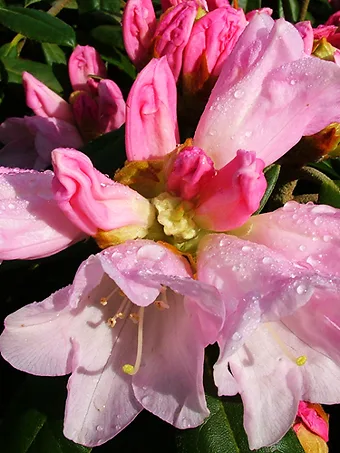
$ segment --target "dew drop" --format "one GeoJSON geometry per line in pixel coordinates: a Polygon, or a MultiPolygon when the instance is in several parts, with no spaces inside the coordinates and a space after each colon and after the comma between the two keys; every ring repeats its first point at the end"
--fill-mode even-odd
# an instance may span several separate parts
{"type": "Polygon", "coordinates": [[[290,83],[292,86],[296,84],[296,81],[292,79],[290,82],[290,83]]]}
{"type": "Polygon", "coordinates": [[[272,261],[272,258],[268,257],[264,257],[262,261],[264,265],[265,264],[269,264],[272,263],[273,259],[272,261]]]}
{"type": "Polygon", "coordinates": [[[246,131],[245,133],[245,137],[249,138],[250,136],[251,138],[252,132],[253,131],[246,131]]]}
{"type": "Polygon", "coordinates": [[[299,248],[299,250],[303,252],[304,251],[306,250],[306,246],[304,245],[300,245],[299,248]]]}
{"type": "Polygon", "coordinates": [[[97,425],[96,428],[96,429],[98,432],[102,432],[103,431],[103,427],[101,425],[97,425]]]}
{"type": "Polygon", "coordinates": [[[313,223],[317,226],[320,226],[322,222],[322,218],[321,217],[317,217],[315,218],[313,223]]]}
{"type": "Polygon", "coordinates": [[[234,96],[236,99],[240,99],[243,95],[245,93],[241,90],[236,90],[234,93],[234,96]]]}
{"type": "Polygon", "coordinates": [[[232,336],[232,340],[237,341],[241,340],[242,336],[239,332],[235,332],[232,336]]]}
{"type": "Polygon", "coordinates": [[[301,285],[297,286],[296,291],[299,295],[301,295],[305,293],[306,293],[307,289],[307,287],[303,284],[299,284],[301,285]]]}
{"type": "Polygon", "coordinates": [[[15,209],[15,205],[11,203],[9,205],[8,203],[8,208],[12,210],[15,209]]]}
{"type": "Polygon", "coordinates": [[[242,251],[246,252],[251,251],[251,247],[249,246],[243,246],[242,249],[242,251]]]}
{"type": "Polygon", "coordinates": [[[324,235],[326,236],[323,236],[323,240],[324,242],[328,242],[332,240],[332,236],[328,235],[324,235]]]}

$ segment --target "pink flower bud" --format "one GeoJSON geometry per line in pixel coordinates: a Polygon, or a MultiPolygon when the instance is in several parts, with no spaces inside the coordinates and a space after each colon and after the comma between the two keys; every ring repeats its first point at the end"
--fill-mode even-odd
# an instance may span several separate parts
{"type": "Polygon", "coordinates": [[[93,236],[97,234],[98,230],[108,231],[128,226],[148,227],[152,214],[150,202],[128,187],[113,181],[94,168],[89,158],[77,150],[60,148],[52,151],[52,161],[55,173],[52,185],[56,202],[69,220],[81,230],[88,234],[93,236]]]}
{"type": "Polygon", "coordinates": [[[305,21],[294,24],[297,30],[298,30],[303,40],[304,44],[304,50],[307,55],[311,55],[313,49],[314,35],[313,29],[310,21],[305,21]]]}
{"type": "Polygon", "coordinates": [[[337,11],[337,12],[331,15],[325,23],[325,25],[331,25],[340,26],[340,11],[337,11]]]}
{"type": "Polygon", "coordinates": [[[43,117],[54,117],[68,122],[73,124],[74,120],[71,108],[67,102],[28,72],[23,72],[22,79],[23,77],[23,83],[26,94],[26,105],[33,110],[36,115],[43,117]]]}
{"type": "Polygon", "coordinates": [[[221,7],[226,7],[230,6],[230,4],[228,0],[207,0],[208,10],[211,11],[221,7]]]}
{"type": "Polygon", "coordinates": [[[98,98],[97,100],[99,108],[99,128],[101,133],[106,133],[118,129],[125,121],[125,116],[126,106],[120,88],[112,80],[106,79],[105,80],[101,80],[98,86],[98,98]]]}
{"type": "Polygon", "coordinates": [[[99,132],[99,125],[98,121],[99,117],[99,109],[97,104],[95,100],[88,93],[84,92],[75,92],[71,99],[72,106],[75,119],[78,126],[85,141],[89,141],[98,136],[99,132]]]}
{"type": "Polygon", "coordinates": [[[189,200],[197,196],[205,186],[206,183],[214,176],[215,172],[213,161],[206,155],[202,149],[192,146],[184,148],[176,157],[171,167],[167,180],[167,190],[182,198],[182,199],[189,200]]]}
{"type": "Polygon", "coordinates": [[[159,58],[162,56],[167,56],[168,62],[171,69],[176,80],[178,79],[182,67],[183,51],[189,39],[196,16],[198,8],[198,4],[194,1],[189,0],[174,7],[166,11],[161,17],[155,32],[154,43],[154,57],[159,58]]]}
{"type": "Polygon", "coordinates": [[[337,32],[338,27],[335,25],[319,25],[317,28],[313,29],[314,35],[314,39],[318,39],[325,38],[327,39],[332,36],[337,32]]]}
{"type": "Polygon", "coordinates": [[[205,15],[194,24],[188,43],[184,51],[183,60],[183,80],[185,89],[190,92],[194,93],[202,88],[207,80],[212,76],[216,79],[220,73],[223,63],[231,52],[247,24],[243,10],[237,10],[229,6],[224,8],[219,8],[205,15]]]}
{"type": "MultiPolygon", "coordinates": [[[[327,443],[329,439],[329,426],[327,420],[327,416],[320,405],[308,403],[300,400],[299,404],[297,416],[297,421],[302,421],[305,426],[312,432],[319,436],[327,443]]],[[[294,430],[297,431],[298,427],[296,422],[293,427],[294,430]]]]}
{"type": "Polygon", "coordinates": [[[248,22],[257,14],[266,14],[269,16],[271,16],[273,12],[273,11],[271,8],[265,7],[263,8],[262,8],[250,11],[245,15],[246,19],[248,22]]]}
{"type": "Polygon", "coordinates": [[[69,60],[68,65],[69,77],[74,91],[81,90],[88,91],[87,81],[91,75],[97,76],[103,78],[107,76],[106,68],[98,52],[92,46],[83,46],[77,45],[75,49],[72,53],[69,60]]]}
{"type": "Polygon", "coordinates": [[[138,76],[131,89],[127,100],[126,123],[126,151],[128,160],[146,160],[164,156],[175,148],[179,140],[177,120],[177,92],[175,80],[168,64],[166,57],[159,59],[153,59],[141,72],[138,76]]]}
{"type": "Polygon", "coordinates": [[[156,18],[153,6],[151,0],[128,0],[125,7],[122,20],[123,34],[124,43],[126,51],[131,61],[138,67],[142,67],[148,60],[152,40],[156,26],[156,18]]]}
{"type": "Polygon", "coordinates": [[[217,172],[216,176],[206,183],[202,192],[198,207],[196,210],[195,219],[198,225],[206,229],[217,231],[225,231],[234,229],[244,224],[248,219],[258,208],[262,197],[265,191],[267,183],[263,173],[264,163],[261,159],[256,158],[255,153],[239,150],[236,157],[230,162],[217,172]]]}
{"type": "MultiPolygon", "coordinates": [[[[163,12],[164,12],[168,9],[181,3],[184,3],[188,0],[161,0],[161,4],[163,12]]],[[[206,0],[197,0],[197,3],[206,11],[210,10],[209,9],[206,0]]],[[[229,6],[229,2],[226,0],[225,1],[229,6]]],[[[223,0],[219,0],[222,2],[223,2],[223,0]]]]}

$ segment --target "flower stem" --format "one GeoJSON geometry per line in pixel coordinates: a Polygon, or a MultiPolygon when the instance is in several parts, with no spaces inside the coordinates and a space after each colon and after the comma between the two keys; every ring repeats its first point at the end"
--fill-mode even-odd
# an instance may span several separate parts
{"type": "Polygon", "coordinates": [[[304,21],[306,16],[310,0],[303,0],[299,16],[299,21],[304,21]]]}
{"type": "Polygon", "coordinates": [[[47,12],[49,14],[53,16],[55,16],[71,1],[69,0],[57,0],[53,5],[47,12]]]}

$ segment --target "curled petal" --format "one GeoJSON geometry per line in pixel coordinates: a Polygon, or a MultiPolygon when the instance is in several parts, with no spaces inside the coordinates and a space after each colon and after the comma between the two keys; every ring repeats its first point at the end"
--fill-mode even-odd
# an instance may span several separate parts
{"type": "Polygon", "coordinates": [[[5,169],[0,174],[0,259],[33,259],[51,255],[64,249],[73,243],[80,240],[84,237],[80,230],[69,221],[60,210],[53,197],[52,184],[53,173],[48,171],[42,173],[31,170],[5,169]]]}
{"type": "Polygon", "coordinates": [[[99,135],[99,108],[97,103],[93,97],[89,93],[82,91],[83,92],[78,92],[73,96],[71,101],[72,103],[73,112],[77,125],[80,130],[82,135],[86,141],[90,141],[99,135]]]}
{"type": "Polygon", "coordinates": [[[69,60],[68,65],[69,77],[74,91],[82,90],[87,92],[89,89],[87,83],[88,79],[93,75],[101,78],[105,78],[107,74],[105,66],[98,52],[92,46],[83,46],[77,45],[75,49],[72,53],[69,60]]]}
{"type": "Polygon", "coordinates": [[[212,160],[200,148],[189,146],[180,151],[168,171],[167,182],[167,190],[186,200],[189,200],[197,196],[203,189],[208,181],[214,176],[215,172],[214,166],[212,160]]]}
{"type": "Polygon", "coordinates": [[[340,120],[340,95],[337,89],[340,72],[339,68],[331,62],[323,61],[317,58],[305,56],[303,41],[297,30],[290,24],[281,19],[275,22],[266,14],[258,14],[252,20],[240,38],[225,64],[198,125],[194,139],[194,144],[204,149],[213,160],[217,168],[221,168],[234,157],[238,149],[251,149],[268,165],[280,157],[299,141],[302,135],[310,135],[319,131],[329,124],[340,120]]]}
{"type": "Polygon", "coordinates": [[[304,44],[304,50],[307,55],[311,55],[313,47],[314,35],[312,26],[310,21],[304,21],[302,22],[296,23],[295,26],[299,32],[303,40],[304,44]]]}
{"type": "Polygon", "coordinates": [[[169,65],[173,73],[175,79],[177,82],[182,67],[183,51],[189,39],[199,5],[193,1],[189,0],[167,10],[162,16],[155,31],[154,40],[154,56],[158,58],[165,56],[167,57],[169,65]]]}
{"type": "Polygon", "coordinates": [[[198,206],[195,211],[195,219],[198,224],[206,229],[217,231],[227,231],[238,227],[244,224],[248,219],[258,208],[267,185],[266,180],[263,173],[264,163],[261,159],[257,159],[255,153],[239,150],[236,157],[219,171],[214,177],[207,181],[201,194],[198,206]]]}
{"type": "Polygon", "coordinates": [[[250,22],[256,14],[267,14],[268,16],[272,16],[273,12],[274,11],[270,8],[266,7],[258,9],[249,11],[245,16],[247,21],[250,22]]]}
{"type": "Polygon", "coordinates": [[[164,156],[175,148],[179,140],[177,120],[177,93],[176,84],[170,69],[166,57],[159,59],[154,59],[141,71],[131,89],[127,102],[126,131],[126,152],[129,160],[145,160],[164,156]]]}
{"type": "Polygon", "coordinates": [[[55,171],[55,176],[53,182],[53,189],[58,206],[75,225],[87,234],[94,235],[100,230],[108,231],[128,226],[139,226],[146,229],[152,219],[152,209],[150,203],[136,192],[129,188],[113,181],[95,169],[89,158],[77,150],[69,149],[55,149],[52,153],[52,161],[55,171]]]}
{"type": "Polygon", "coordinates": [[[128,0],[125,7],[122,20],[124,45],[127,53],[132,62],[138,67],[143,66],[146,62],[149,56],[152,40],[156,26],[156,18],[154,9],[151,0],[128,0]]]}
{"type": "Polygon", "coordinates": [[[185,48],[183,56],[183,75],[184,85],[188,91],[194,92],[201,89],[210,76],[217,78],[221,71],[223,63],[231,52],[237,41],[247,24],[245,16],[242,9],[237,10],[231,7],[219,8],[207,14],[194,23],[188,43],[185,48]]]}
{"type": "Polygon", "coordinates": [[[107,79],[105,80],[101,80],[98,86],[98,95],[99,117],[99,128],[102,134],[118,129],[125,121],[126,106],[121,91],[116,83],[111,80],[107,79]]]}
{"type": "Polygon", "coordinates": [[[67,102],[28,72],[23,72],[22,79],[23,77],[23,83],[26,95],[26,100],[27,106],[31,108],[36,115],[44,117],[54,117],[73,124],[74,120],[71,108],[67,102]]]}
{"type": "Polygon", "coordinates": [[[325,25],[332,25],[339,26],[340,24],[340,11],[337,11],[329,17],[325,23],[325,25]]]}

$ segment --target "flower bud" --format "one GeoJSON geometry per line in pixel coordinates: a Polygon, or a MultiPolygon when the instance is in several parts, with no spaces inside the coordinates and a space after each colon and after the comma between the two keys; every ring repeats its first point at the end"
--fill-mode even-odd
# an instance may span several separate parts
{"type": "Polygon", "coordinates": [[[176,84],[172,73],[169,67],[166,57],[159,59],[153,59],[139,74],[130,91],[127,101],[126,124],[126,151],[128,160],[137,160],[154,159],[164,156],[175,148],[179,140],[177,121],[177,93],[176,84]]]}
{"type": "Polygon", "coordinates": [[[214,82],[220,74],[223,63],[231,52],[247,24],[245,16],[242,9],[237,10],[229,6],[224,8],[219,8],[207,14],[195,22],[187,45],[184,51],[183,58],[183,79],[184,87],[187,92],[194,93],[202,89],[207,80],[212,76],[214,82]]]}
{"type": "Polygon", "coordinates": [[[299,32],[303,40],[304,44],[304,50],[307,55],[311,55],[313,47],[314,35],[312,26],[310,21],[304,21],[295,24],[295,27],[299,32]]]}
{"type": "Polygon", "coordinates": [[[207,0],[208,11],[212,11],[218,8],[225,7],[229,7],[230,5],[229,1],[227,0],[207,0]]]}
{"type": "Polygon", "coordinates": [[[334,56],[337,50],[337,49],[330,44],[325,37],[314,41],[312,55],[326,61],[335,61],[335,56],[334,56]]]}
{"type": "Polygon", "coordinates": [[[87,93],[81,90],[81,92],[73,92],[70,98],[70,103],[72,104],[74,116],[77,124],[85,141],[89,141],[95,138],[99,135],[99,126],[98,122],[99,116],[99,109],[97,104],[95,100],[87,93]]]}
{"type": "MultiPolygon", "coordinates": [[[[55,172],[55,176],[53,180],[53,189],[56,202],[67,218],[73,222],[79,229],[92,236],[113,230],[120,230],[127,227],[128,231],[136,233],[138,237],[143,237],[154,220],[153,209],[149,201],[128,187],[113,181],[94,168],[89,158],[77,150],[60,148],[52,151],[52,161],[55,172]]],[[[101,244],[105,239],[101,238],[101,244]]]]}
{"type": "Polygon", "coordinates": [[[26,103],[28,107],[32,109],[37,116],[46,117],[54,117],[73,124],[74,120],[71,108],[67,102],[28,72],[23,72],[22,79],[23,77],[23,83],[26,95],[26,103]]]}
{"type": "Polygon", "coordinates": [[[323,410],[321,405],[309,403],[300,400],[297,416],[293,428],[304,450],[308,452],[328,453],[328,448],[326,443],[328,440],[328,433],[329,429],[328,422],[328,416],[323,410]]]}
{"type": "Polygon", "coordinates": [[[124,43],[126,51],[131,61],[138,67],[144,66],[147,62],[152,40],[156,26],[156,18],[152,2],[151,0],[128,0],[125,7],[122,20],[122,26],[124,43]]]}
{"type": "Polygon", "coordinates": [[[262,160],[257,158],[255,153],[242,150],[238,150],[236,157],[221,169],[217,173],[212,179],[206,183],[199,199],[198,206],[195,211],[195,220],[197,224],[206,229],[216,231],[228,231],[239,227],[245,223],[248,219],[258,208],[267,184],[263,173],[264,163],[262,160]]]}
{"type": "Polygon", "coordinates": [[[101,133],[106,133],[118,129],[125,121],[126,106],[121,91],[116,83],[108,79],[101,80],[98,86],[98,99],[97,99],[99,110],[99,128],[101,133]]]}
{"type": "Polygon", "coordinates": [[[181,3],[165,12],[160,19],[154,35],[154,51],[153,56],[159,58],[163,56],[167,56],[168,62],[176,81],[177,81],[182,67],[183,51],[189,39],[198,10],[198,5],[195,1],[188,0],[187,2],[181,3]]]}
{"type": "Polygon", "coordinates": [[[89,91],[89,88],[87,84],[88,79],[93,75],[104,79],[107,75],[106,68],[98,52],[92,46],[83,46],[77,45],[75,49],[72,53],[69,60],[68,65],[69,77],[74,91],[80,90],[89,91]]]}
{"type": "Polygon", "coordinates": [[[206,155],[202,149],[192,146],[188,146],[181,150],[168,170],[167,185],[167,191],[171,192],[185,200],[189,200],[197,196],[202,190],[210,179],[214,176],[215,172],[213,161],[206,155]]]}

